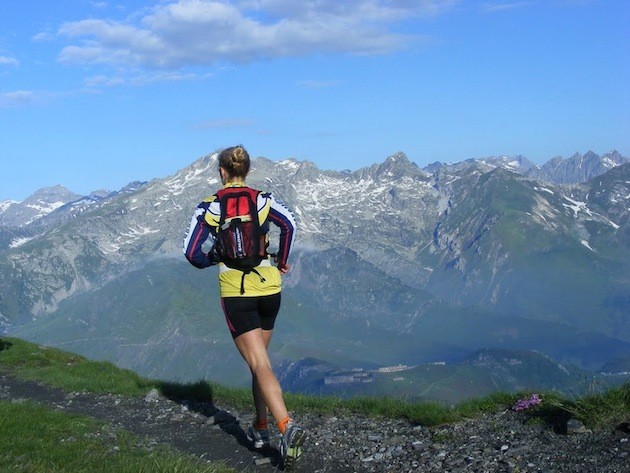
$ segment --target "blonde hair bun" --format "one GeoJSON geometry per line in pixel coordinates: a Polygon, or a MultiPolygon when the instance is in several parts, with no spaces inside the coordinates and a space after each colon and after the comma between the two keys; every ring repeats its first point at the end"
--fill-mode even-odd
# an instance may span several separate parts
{"type": "Polygon", "coordinates": [[[237,145],[237,146],[226,148],[219,155],[219,166],[229,173],[230,177],[245,178],[249,171],[250,167],[250,157],[246,149],[241,145],[237,145]]]}

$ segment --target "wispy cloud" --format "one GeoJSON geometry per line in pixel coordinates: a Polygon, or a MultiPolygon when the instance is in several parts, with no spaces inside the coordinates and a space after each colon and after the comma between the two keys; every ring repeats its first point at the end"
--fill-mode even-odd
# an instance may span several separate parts
{"type": "Polygon", "coordinates": [[[510,10],[517,9],[525,7],[529,7],[535,3],[534,1],[519,1],[515,2],[490,2],[484,3],[482,7],[484,11],[490,12],[510,10]]]}
{"type": "Polygon", "coordinates": [[[7,108],[17,106],[21,106],[29,104],[34,102],[41,98],[41,93],[33,91],[18,90],[10,92],[0,93],[0,108],[7,108]]]}
{"type": "Polygon", "coordinates": [[[241,128],[254,126],[255,122],[253,120],[245,118],[223,118],[221,119],[211,120],[200,122],[194,125],[194,128],[198,130],[217,129],[241,128]]]}
{"type": "Polygon", "coordinates": [[[81,91],[60,91],[38,90],[14,90],[16,91],[4,92],[0,92],[0,108],[6,108],[19,107],[31,105],[36,105],[50,101],[55,99],[78,95],[81,91]]]}
{"type": "Polygon", "coordinates": [[[98,75],[89,77],[84,80],[85,87],[89,89],[99,89],[120,86],[142,86],[153,83],[186,81],[197,80],[203,80],[214,75],[210,73],[187,73],[176,71],[157,71],[153,72],[138,74],[108,76],[106,75],[98,75]]]}
{"type": "Polygon", "coordinates": [[[401,21],[438,14],[450,8],[455,2],[451,0],[359,0],[355,2],[342,2],[335,0],[180,0],[160,3],[148,11],[137,12],[122,20],[99,19],[95,18],[65,23],[58,29],[58,35],[73,42],[62,49],[58,58],[64,63],[99,63],[116,66],[173,69],[197,65],[213,65],[219,63],[242,63],[271,58],[303,56],[311,54],[337,52],[359,54],[382,54],[406,47],[420,38],[396,32],[396,25],[401,21]]]}
{"type": "Polygon", "coordinates": [[[32,41],[39,42],[47,42],[51,41],[55,38],[55,34],[49,31],[43,31],[34,35],[31,39],[32,41]]]}
{"type": "Polygon", "coordinates": [[[87,77],[84,81],[85,88],[92,89],[97,89],[106,88],[123,85],[127,83],[127,81],[125,78],[117,76],[112,76],[99,75],[95,76],[87,77]]]}
{"type": "MultiPolygon", "coordinates": [[[[103,89],[120,86],[142,86],[153,83],[201,80],[211,77],[212,73],[186,73],[175,71],[156,71],[141,74],[119,75],[111,76],[97,75],[86,78],[82,88],[68,91],[34,90],[18,90],[7,92],[0,92],[0,108],[11,108],[43,103],[54,99],[93,93],[100,93],[103,89]]],[[[0,65],[11,62],[4,62],[0,56],[0,65]]],[[[241,121],[240,125],[246,124],[245,120],[241,121]]],[[[209,121],[207,128],[213,127],[209,121]]],[[[218,122],[214,127],[219,128],[218,122]]]]}
{"type": "Polygon", "coordinates": [[[5,56],[0,56],[0,66],[18,66],[20,62],[16,59],[11,57],[5,56]]]}
{"type": "Polygon", "coordinates": [[[325,88],[334,87],[342,83],[339,81],[328,81],[308,80],[298,82],[298,85],[304,88],[311,89],[318,89],[325,88]]]}

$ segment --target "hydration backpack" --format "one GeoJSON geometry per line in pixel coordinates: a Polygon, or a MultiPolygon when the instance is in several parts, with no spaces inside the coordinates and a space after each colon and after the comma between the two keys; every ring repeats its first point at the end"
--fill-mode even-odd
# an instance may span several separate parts
{"type": "Polygon", "coordinates": [[[248,187],[229,187],[221,190],[216,194],[219,201],[221,211],[217,236],[217,242],[216,249],[221,261],[230,268],[239,270],[244,273],[241,285],[241,293],[244,293],[244,276],[252,271],[260,276],[254,268],[260,264],[267,256],[266,247],[266,235],[261,231],[257,206],[257,199],[260,192],[248,187]]]}

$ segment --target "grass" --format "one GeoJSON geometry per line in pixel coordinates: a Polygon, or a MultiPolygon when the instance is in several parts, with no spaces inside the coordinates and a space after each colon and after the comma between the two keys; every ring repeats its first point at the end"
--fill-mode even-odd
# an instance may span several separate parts
{"type": "Polygon", "coordinates": [[[191,456],[186,456],[165,447],[153,447],[147,444],[142,439],[123,430],[114,430],[105,424],[88,417],[68,414],[51,410],[35,404],[27,403],[14,403],[3,401],[0,404],[0,471],[34,472],[182,472],[226,473],[232,470],[220,465],[208,465],[191,456]]]}
{"type": "MultiPolygon", "coordinates": [[[[228,405],[238,409],[251,409],[251,392],[247,389],[234,389],[203,381],[187,384],[168,383],[144,378],[131,371],[118,368],[107,362],[97,362],[53,348],[44,347],[13,338],[0,338],[0,370],[8,371],[21,378],[40,381],[65,390],[120,394],[132,396],[144,395],[154,387],[170,399],[201,401],[228,405]]],[[[513,394],[498,392],[493,394],[463,402],[455,406],[449,406],[435,402],[408,402],[404,400],[384,397],[354,397],[347,400],[332,396],[311,396],[287,393],[285,397],[288,408],[294,412],[309,412],[325,414],[351,413],[378,417],[403,418],[420,425],[431,426],[454,422],[481,414],[511,408],[518,399],[532,393],[519,393],[513,394]]],[[[592,428],[630,420],[630,383],[578,399],[561,398],[557,393],[540,393],[544,402],[529,414],[552,420],[562,418],[574,417],[592,428]]]]}
{"type": "MultiPolygon", "coordinates": [[[[193,457],[162,447],[156,449],[144,445],[141,439],[123,430],[112,431],[106,424],[87,417],[58,412],[30,403],[14,403],[0,401],[0,471],[39,472],[182,472],[197,472],[220,473],[234,471],[219,464],[206,464],[193,457]]],[[[109,363],[90,361],[82,357],[51,348],[43,347],[12,338],[0,338],[0,371],[8,372],[19,378],[38,381],[70,391],[106,392],[131,396],[144,395],[154,387],[162,390],[165,395],[173,394],[174,388],[166,384],[146,379],[128,370],[122,370],[109,363]]],[[[201,397],[204,393],[199,387],[181,386],[179,394],[201,397]]]]}
{"type": "MultiPolygon", "coordinates": [[[[104,427],[88,419],[47,411],[35,406],[0,403],[0,453],[0,470],[37,471],[227,471],[216,465],[206,470],[189,469],[198,467],[183,457],[167,452],[148,451],[135,445],[139,442],[128,434],[116,433],[120,448],[114,456],[108,449],[111,442],[104,442],[98,437],[104,427]],[[29,443],[40,453],[26,455],[24,450],[29,443]],[[120,464],[114,464],[120,457],[129,457],[120,464]],[[81,465],[82,461],[95,462],[86,466],[81,465]],[[95,452],[85,459],[85,451],[95,452]],[[107,470],[100,468],[107,464],[107,470]]],[[[143,396],[151,389],[158,389],[164,396],[174,399],[224,404],[239,409],[251,409],[251,392],[247,389],[234,389],[203,381],[187,384],[168,383],[144,378],[131,371],[117,368],[112,363],[91,361],[85,358],[53,348],[43,347],[14,338],[0,338],[0,370],[24,379],[40,381],[65,390],[143,396]]],[[[326,414],[356,414],[374,417],[402,418],[421,425],[434,426],[511,408],[519,398],[529,397],[531,391],[513,394],[498,392],[493,394],[463,402],[455,406],[449,406],[436,402],[408,402],[404,400],[382,397],[359,397],[344,399],[332,396],[310,396],[298,394],[285,394],[288,409],[296,413],[307,412],[326,414]]],[[[576,399],[563,398],[556,393],[539,393],[544,402],[524,413],[525,419],[539,419],[548,424],[573,417],[583,422],[588,427],[601,427],[630,421],[630,382],[624,385],[576,399]]]]}
{"type": "Polygon", "coordinates": [[[569,414],[573,417],[583,422],[586,426],[599,427],[616,424],[622,421],[630,422],[630,381],[623,385],[611,388],[603,392],[597,392],[574,400],[566,399],[555,399],[554,404],[556,408],[569,414]]]}
{"type": "Polygon", "coordinates": [[[155,382],[141,377],[131,371],[118,368],[111,363],[90,361],[82,357],[56,349],[37,345],[13,338],[1,338],[0,343],[0,365],[22,379],[41,381],[49,385],[73,391],[87,391],[91,392],[136,395],[144,394],[152,387],[157,386],[155,382]]]}

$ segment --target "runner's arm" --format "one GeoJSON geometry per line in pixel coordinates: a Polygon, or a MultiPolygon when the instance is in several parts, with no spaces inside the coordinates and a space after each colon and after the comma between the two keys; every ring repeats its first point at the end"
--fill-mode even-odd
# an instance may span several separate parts
{"type": "Polygon", "coordinates": [[[279,247],[277,255],[278,268],[282,270],[287,267],[287,262],[295,236],[296,223],[294,217],[286,206],[275,199],[272,194],[271,199],[271,205],[269,215],[269,220],[279,227],[280,231],[279,247]]]}
{"type": "Polygon", "coordinates": [[[183,247],[183,251],[187,260],[194,266],[198,268],[204,268],[219,263],[213,250],[207,253],[202,250],[202,246],[206,240],[210,239],[211,243],[214,243],[214,236],[212,235],[211,228],[205,221],[204,217],[208,205],[204,202],[198,206],[191,220],[188,232],[184,238],[183,247]]]}

